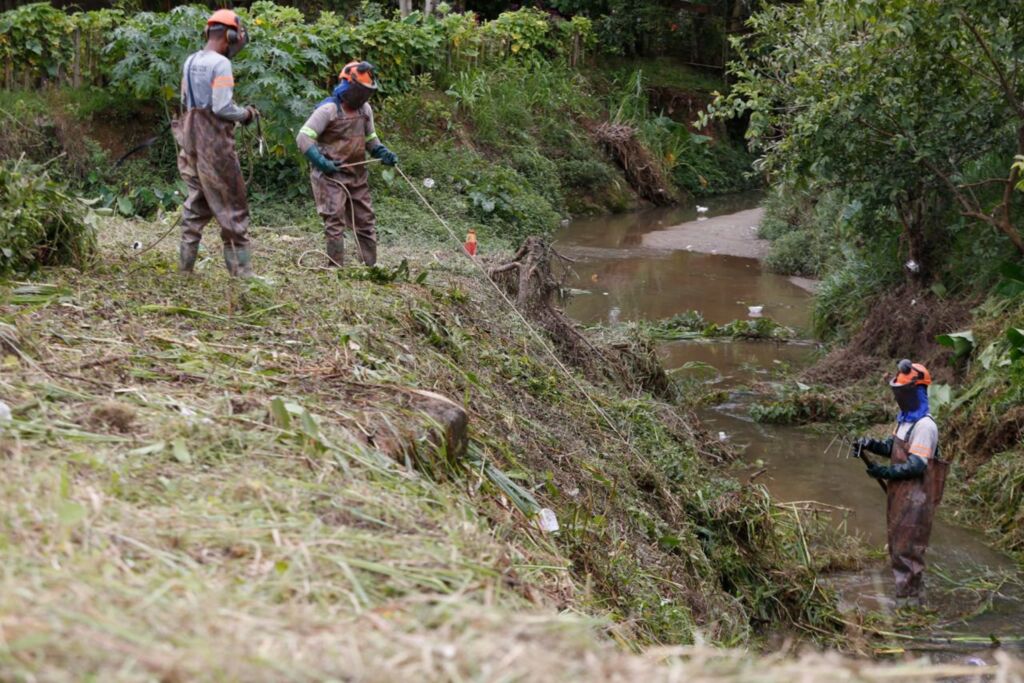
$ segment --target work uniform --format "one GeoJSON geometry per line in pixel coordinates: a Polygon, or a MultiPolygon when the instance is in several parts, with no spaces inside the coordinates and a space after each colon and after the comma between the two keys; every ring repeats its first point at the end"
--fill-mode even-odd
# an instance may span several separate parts
{"type": "Polygon", "coordinates": [[[938,429],[932,417],[928,415],[916,421],[900,423],[893,435],[891,453],[893,465],[905,464],[912,454],[928,463],[923,476],[904,479],[892,479],[887,482],[887,530],[889,553],[895,581],[897,598],[915,598],[920,596],[925,565],[925,557],[936,509],[941,500],[949,464],[939,460],[938,429]]]}
{"type": "Polygon", "coordinates": [[[249,211],[244,180],[235,147],[234,124],[249,120],[249,112],[233,102],[233,77],[230,59],[214,51],[202,50],[191,55],[184,64],[181,91],[182,116],[172,122],[172,131],[180,149],[177,160],[179,171],[190,192],[183,205],[182,230],[182,263],[189,257],[194,261],[204,226],[214,217],[220,226],[226,264],[232,275],[249,274],[249,211]]]}
{"type": "MultiPolygon", "coordinates": [[[[369,189],[367,165],[358,165],[340,170],[337,174],[328,175],[313,166],[309,172],[317,210],[324,222],[329,257],[337,264],[341,263],[343,240],[346,234],[355,231],[360,261],[369,266],[376,264],[377,248],[376,220],[369,189]]],[[[301,128],[295,140],[304,154],[314,145],[318,145],[325,158],[340,164],[351,164],[366,161],[366,151],[371,151],[381,145],[375,131],[372,107],[366,102],[358,110],[350,111],[335,98],[318,107],[301,128]]]]}

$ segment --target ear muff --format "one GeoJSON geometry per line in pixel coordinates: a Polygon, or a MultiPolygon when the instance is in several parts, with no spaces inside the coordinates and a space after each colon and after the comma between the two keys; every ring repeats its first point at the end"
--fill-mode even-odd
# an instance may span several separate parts
{"type": "MultiPolygon", "coordinates": [[[[239,31],[230,27],[226,27],[226,37],[229,45],[233,45],[239,42],[240,38],[239,31]]],[[[203,32],[204,39],[208,40],[209,38],[210,26],[207,26],[203,32]]]]}

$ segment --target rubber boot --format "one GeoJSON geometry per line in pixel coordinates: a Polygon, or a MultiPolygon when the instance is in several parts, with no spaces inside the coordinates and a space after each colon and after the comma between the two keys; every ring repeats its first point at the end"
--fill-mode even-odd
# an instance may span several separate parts
{"type": "Polygon", "coordinates": [[[248,248],[225,244],[224,247],[224,258],[225,264],[230,275],[243,278],[252,278],[251,260],[251,256],[248,248]]]}
{"type": "Polygon", "coordinates": [[[374,266],[377,260],[377,245],[375,241],[361,238],[358,241],[358,247],[360,258],[364,265],[369,266],[374,266]]]}
{"type": "Polygon", "coordinates": [[[178,271],[182,273],[191,273],[194,268],[199,248],[199,243],[192,243],[180,242],[179,255],[178,271]]]}
{"type": "Polygon", "coordinates": [[[344,240],[341,238],[326,238],[326,251],[328,258],[328,267],[341,267],[344,262],[344,240]]]}

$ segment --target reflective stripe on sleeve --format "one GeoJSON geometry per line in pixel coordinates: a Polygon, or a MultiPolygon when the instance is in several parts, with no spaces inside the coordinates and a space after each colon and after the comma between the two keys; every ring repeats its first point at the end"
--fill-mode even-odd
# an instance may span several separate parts
{"type": "Polygon", "coordinates": [[[379,138],[379,136],[375,133],[374,133],[366,138],[366,142],[369,142],[379,138]]]}
{"type": "Polygon", "coordinates": [[[221,75],[223,76],[218,76],[213,79],[212,86],[213,89],[233,87],[234,83],[233,76],[229,75],[221,75]]]}
{"type": "Polygon", "coordinates": [[[910,453],[926,459],[931,458],[931,449],[928,445],[924,444],[912,444],[909,450],[910,453]]]}
{"type": "Polygon", "coordinates": [[[308,137],[314,140],[317,138],[317,133],[312,129],[307,126],[303,126],[300,130],[299,133],[308,137]]]}

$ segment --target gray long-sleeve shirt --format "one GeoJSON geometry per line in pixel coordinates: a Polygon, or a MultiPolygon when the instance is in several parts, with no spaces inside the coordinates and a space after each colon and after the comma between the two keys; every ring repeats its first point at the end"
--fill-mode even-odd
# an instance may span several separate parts
{"type": "Polygon", "coordinates": [[[247,111],[233,102],[234,79],[230,60],[217,52],[204,49],[193,54],[184,62],[181,86],[181,102],[184,110],[196,108],[211,110],[215,116],[230,121],[243,121],[249,117],[247,111]]]}

